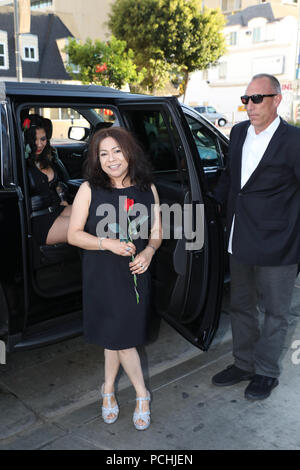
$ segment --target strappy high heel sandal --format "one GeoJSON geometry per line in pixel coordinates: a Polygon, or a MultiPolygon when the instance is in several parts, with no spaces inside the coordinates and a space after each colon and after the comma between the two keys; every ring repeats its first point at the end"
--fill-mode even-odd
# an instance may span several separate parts
{"type": "Polygon", "coordinates": [[[111,404],[111,399],[114,395],[114,393],[104,393],[104,383],[101,388],[101,393],[102,399],[107,397],[108,401],[108,407],[104,407],[102,404],[102,417],[105,423],[110,424],[114,423],[117,419],[119,414],[119,408],[117,402],[116,405],[112,407],[111,404]],[[111,418],[107,418],[110,414],[114,414],[115,416],[111,418]]]}
{"type": "Polygon", "coordinates": [[[146,430],[150,425],[150,409],[147,411],[142,411],[142,401],[149,401],[149,409],[150,407],[150,403],[151,399],[149,391],[147,391],[147,397],[137,397],[136,400],[139,404],[139,411],[134,411],[133,417],[133,421],[134,425],[137,430],[146,430]],[[137,420],[141,420],[145,422],[145,424],[143,425],[137,424],[137,420]]]}

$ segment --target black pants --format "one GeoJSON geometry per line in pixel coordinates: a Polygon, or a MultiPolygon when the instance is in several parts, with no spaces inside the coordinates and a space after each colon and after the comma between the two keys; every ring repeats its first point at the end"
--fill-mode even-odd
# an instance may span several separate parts
{"type": "Polygon", "coordinates": [[[278,377],[280,373],[279,361],[283,348],[288,326],[288,317],[298,265],[267,267],[241,264],[231,255],[231,305],[232,309],[231,318],[233,341],[233,353],[236,366],[244,370],[271,377],[278,377]],[[262,325],[260,325],[258,305],[262,306],[264,318],[262,325]]]}

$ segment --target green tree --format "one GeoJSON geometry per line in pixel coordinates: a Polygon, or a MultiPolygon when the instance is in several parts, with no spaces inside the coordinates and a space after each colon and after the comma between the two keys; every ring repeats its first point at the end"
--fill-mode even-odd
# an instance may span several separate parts
{"type": "Polygon", "coordinates": [[[139,72],[134,62],[134,54],[132,50],[127,47],[126,41],[117,39],[113,35],[108,43],[97,40],[93,43],[91,39],[87,39],[85,43],[78,43],[75,38],[70,38],[68,44],[65,49],[69,56],[69,64],[79,65],[79,73],[74,73],[72,65],[68,65],[67,69],[72,78],[81,80],[85,84],[94,84],[106,86],[112,86],[119,89],[127,83],[138,83],[143,79],[145,71],[141,68],[139,72]]]}
{"type": "Polygon", "coordinates": [[[211,10],[205,9],[201,13],[201,0],[116,0],[112,7],[109,23],[111,30],[116,37],[125,39],[128,45],[134,52],[138,68],[147,68],[147,74],[144,79],[142,85],[152,91],[164,85],[170,74],[175,75],[175,80],[181,81],[185,90],[189,74],[194,71],[204,69],[216,64],[218,60],[225,52],[225,41],[222,31],[226,21],[219,10],[211,10]]]}

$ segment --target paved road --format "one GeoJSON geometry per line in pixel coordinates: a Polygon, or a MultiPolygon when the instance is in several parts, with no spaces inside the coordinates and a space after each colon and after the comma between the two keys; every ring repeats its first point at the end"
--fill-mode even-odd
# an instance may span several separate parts
{"type": "Polygon", "coordinates": [[[118,380],[118,398],[121,412],[118,421],[112,425],[105,425],[102,420],[99,398],[99,388],[103,375],[103,365],[102,350],[97,347],[86,345],[80,337],[38,350],[16,353],[8,358],[8,364],[0,368],[0,449],[91,450],[113,450],[118,457],[121,450],[162,450],[169,451],[205,449],[300,449],[300,424],[299,401],[300,379],[300,355],[300,282],[298,278],[296,285],[290,320],[290,328],[283,359],[283,370],[279,385],[268,400],[260,402],[245,401],[243,394],[247,382],[223,389],[211,385],[211,376],[231,362],[231,337],[228,314],[228,294],[224,296],[222,317],[218,334],[209,352],[203,353],[191,345],[166,324],[161,321],[158,337],[142,350],[142,361],[148,385],[152,392],[152,424],[146,432],[137,432],[132,425],[132,415],[134,407],[134,392],[123,373],[118,380]],[[296,345],[295,341],[299,341],[297,350],[290,347],[296,345]]]}

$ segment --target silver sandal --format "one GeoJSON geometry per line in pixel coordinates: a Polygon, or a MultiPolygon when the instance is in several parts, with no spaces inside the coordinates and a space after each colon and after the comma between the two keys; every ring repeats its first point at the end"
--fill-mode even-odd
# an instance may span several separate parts
{"type": "Polygon", "coordinates": [[[142,401],[149,401],[149,408],[151,399],[149,391],[147,391],[147,397],[137,397],[136,400],[139,404],[139,411],[134,411],[133,417],[133,421],[134,425],[137,430],[146,430],[150,425],[150,409],[147,411],[142,411],[142,401]],[[142,420],[146,423],[143,425],[137,424],[138,419],[139,420],[142,420]]]}
{"type": "Polygon", "coordinates": [[[118,404],[112,407],[111,404],[111,397],[114,396],[114,393],[104,393],[104,383],[101,388],[101,394],[102,398],[107,398],[108,400],[108,407],[104,407],[102,404],[102,417],[105,423],[110,424],[114,423],[118,418],[119,413],[119,409],[118,404]],[[108,418],[109,414],[113,414],[116,415],[112,418],[108,418]]]}

